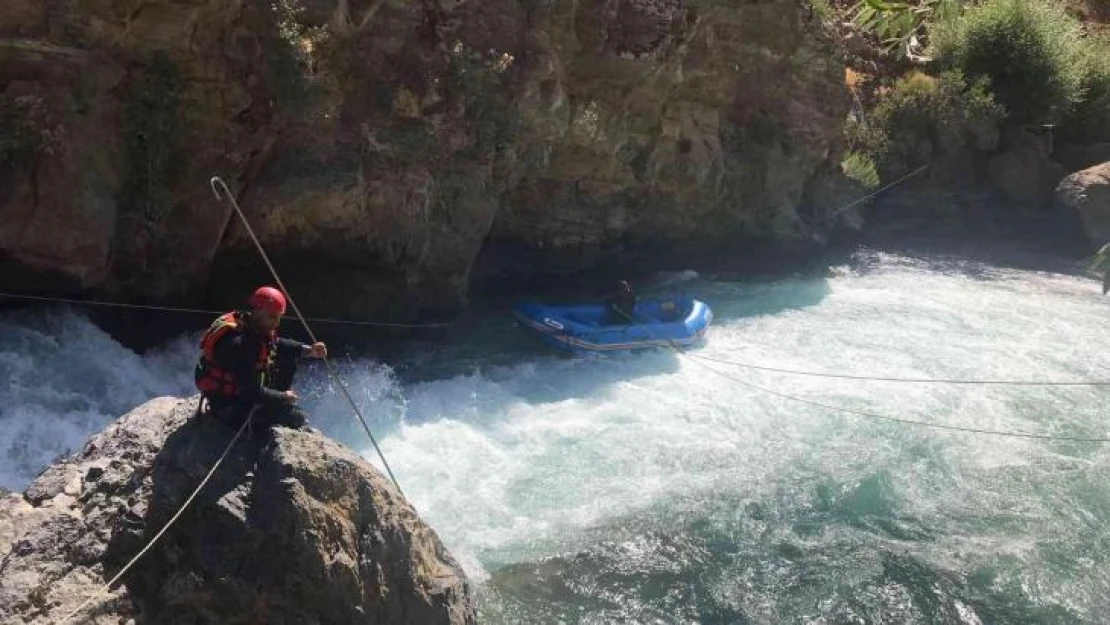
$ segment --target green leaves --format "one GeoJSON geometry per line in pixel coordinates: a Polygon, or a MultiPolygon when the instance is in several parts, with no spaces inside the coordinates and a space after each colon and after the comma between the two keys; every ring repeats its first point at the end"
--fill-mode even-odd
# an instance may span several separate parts
{"type": "Polygon", "coordinates": [[[898,176],[939,156],[956,152],[968,146],[987,149],[985,138],[997,135],[997,126],[1006,113],[993,99],[984,81],[969,82],[958,72],[945,73],[937,78],[916,71],[896,82],[873,109],[862,118],[850,121],[845,130],[850,149],[872,157],[881,176],[886,179],[898,176]]]}
{"type": "Polygon", "coordinates": [[[915,3],[878,0],[860,0],[851,11],[853,22],[866,32],[873,33],[889,51],[900,56],[917,56],[924,47],[921,42],[927,23],[934,20],[946,18],[958,10],[962,0],[921,0],[915,3]]]}
{"type": "Polygon", "coordinates": [[[1088,268],[1089,272],[1102,279],[1102,294],[1105,295],[1110,291],[1110,242],[1101,248],[1093,258],[1088,268]]]}
{"type": "Polygon", "coordinates": [[[899,11],[907,9],[911,7],[909,4],[901,2],[884,2],[881,0],[865,0],[866,4],[878,11],[899,11]]]}
{"type": "Polygon", "coordinates": [[[1084,98],[1083,83],[1090,66],[1086,62],[1088,50],[1080,22],[1068,13],[1063,4],[1054,0],[986,0],[968,9],[958,20],[947,20],[934,29],[932,41],[937,61],[943,68],[960,69],[969,79],[988,78],[997,100],[1007,108],[1014,123],[1025,124],[1059,123],[1084,98]]]}
{"type": "Polygon", "coordinates": [[[880,178],[873,160],[870,156],[857,152],[849,152],[841,164],[841,168],[845,176],[859,183],[867,190],[872,190],[878,187],[881,183],[880,178]]]}

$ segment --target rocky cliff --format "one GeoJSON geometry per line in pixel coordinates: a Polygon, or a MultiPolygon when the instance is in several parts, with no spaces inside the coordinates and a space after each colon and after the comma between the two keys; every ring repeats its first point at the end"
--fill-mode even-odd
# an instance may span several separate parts
{"type": "MultiPolygon", "coordinates": [[[[360,458],[317,433],[278,429],[261,444],[244,439],[235,446],[190,507],[112,591],[97,599],[76,618],[80,623],[365,623],[460,624],[476,622],[468,584],[460,567],[389,481],[360,458]]],[[[225,448],[233,433],[223,425],[190,421],[196,401],[159,398],[139,407],[90,440],[82,451],[46,469],[23,494],[5,494],[0,502],[0,622],[40,624],[56,623],[90,597],[148,543],[180,507],[225,448]]]]}
{"type": "Polygon", "coordinates": [[[1092,248],[1099,248],[1110,242],[1110,161],[1072,174],[1061,181],[1055,192],[1056,207],[1063,214],[1071,213],[1079,216],[1092,248]]]}
{"type": "Polygon", "coordinates": [[[213,173],[227,179],[307,312],[400,318],[449,314],[463,304],[478,259],[493,277],[585,270],[644,258],[673,258],[711,242],[725,248],[755,239],[807,241],[817,220],[806,212],[807,186],[835,160],[848,100],[836,51],[804,0],[723,3],[712,0],[461,1],[339,0],[105,0],[101,2],[8,0],[0,10],[0,260],[15,289],[94,291],[138,299],[238,301],[243,289],[265,275],[242,230],[206,186],[213,173]]]}

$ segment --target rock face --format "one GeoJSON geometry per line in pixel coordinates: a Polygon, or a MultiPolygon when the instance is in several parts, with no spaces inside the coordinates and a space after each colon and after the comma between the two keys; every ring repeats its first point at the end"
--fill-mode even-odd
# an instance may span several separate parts
{"type": "Polygon", "coordinates": [[[1050,160],[1045,154],[1030,148],[1016,148],[991,159],[988,164],[988,172],[993,183],[1012,201],[1029,208],[1040,209],[1049,205],[1053,196],[1053,191],[1065,174],[1064,167],[1050,160]]]}
{"type": "Polygon", "coordinates": [[[1110,242],[1110,161],[1073,174],[1065,178],[1056,189],[1056,203],[1059,210],[1078,213],[1081,218],[1089,240],[1096,249],[1110,242]]]}
{"type": "MultiPolygon", "coordinates": [[[[466,577],[436,537],[385,478],[356,455],[316,433],[276,429],[262,447],[256,440],[238,443],[191,506],[113,590],[91,604],[77,620],[84,623],[252,623],[475,623],[466,577]]],[[[161,398],[142,405],[90,441],[82,452],[47,469],[22,495],[8,493],[0,502],[0,621],[50,624],[71,612],[121,569],[172,517],[222,452],[233,433],[222,425],[189,421],[196,401],[161,398]]]]}
{"type": "Polygon", "coordinates": [[[106,290],[161,299],[192,291],[205,279],[226,224],[227,208],[215,205],[205,183],[212,172],[220,172],[233,181],[246,174],[273,138],[265,130],[273,116],[268,98],[275,81],[263,73],[276,36],[273,17],[263,4],[240,0],[216,3],[203,0],[124,2],[97,2],[13,0],[0,13],[0,84],[6,85],[0,100],[0,136],[10,141],[0,155],[0,252],[31,277],[61,278],[61,288],[106,290]],[[27,114],[29,105],[36,104],[42,113],[27,114]]]}
{"type": "Polygon", "coordinates": [[[5,255],[19,260],[23,270],[13,286],[24,289],[35,274],[49,275],[64,288],[81,289],[102,285],[109,274],[111,244],[117,217],[117,204],[111,195],[120,182],[122,173],[117,138],[119,130],[110,92],[120,84],[125,72],[110,59],[92,52],[37,41],[0,39],[0,138],[0,261],[5,255]]]}
{"type": "Polygon", "coordinates": [[[0,11],[0,78],[6,78],[0,132],[25,138],[20,152],[0,153],[0,264],[61,290],[94,289],[120,296],[236,303],[265,273],[243,230],[207,188],[208,177],[220,174],[234,190],[305,313],[391,317],[446,315],[464,304],[476,258],[520,260],[502,272],[537,273],[677,254],[707,239],[801,241],[814,235],[812,218],[801,209],[814,173],[834,162],[848,105],[842,62],[804,3],[788,0],[723,4],[709,0],[601,0],[410,2],[367,0],[107,0],[100,2],[9,0],[0,11]],[[27,93],[43,101],[42,114],[30,114],[14,102],[27,93]]]}
{"type": "Polygon", "coordinates": [[[532,253],[516,259],[531,265],[583,269],[628,257],[668,254],[722,237],[746,235],[786,241],[807,240],[813,228],[799,213],[808,184],[836,147],[848,105],[843,66],[797,2],[724,3],[671,0],[615,0],[585,3],[557,2],[531,15],[529,60],[519,103],[524,127],[519,145],[522,156],[533,163],[508,194],[491,233],[489,250],[520,245],[532,253]]]}

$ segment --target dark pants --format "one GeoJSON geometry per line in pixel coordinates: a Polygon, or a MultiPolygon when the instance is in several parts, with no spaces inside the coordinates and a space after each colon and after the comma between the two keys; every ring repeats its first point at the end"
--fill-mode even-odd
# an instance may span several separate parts
{"type": "Polygon", "coordinates": [[[629,305],[623,302],[610,304],[607,317],[607,325],[626,325],[634,323],[634,304],[629,305]]]}
{"type": "MultiPolygon", "coordinates": [[[[268,400],[261,403],[254,413],[251,429],[257,432],[265,432],[275,425],[298,429],[306,425],[307,415],[296,405],[276,402],[268,400]]],[[[254,405],[237,400],[209,397],[210,412],[216,419],[237,430],[250,413],[254,405]]],[[[267,387],[277,391],[290,390],[297,368],[296,356],[286,358],[279,358],[275,365],[273,373],[267,387]]]]}

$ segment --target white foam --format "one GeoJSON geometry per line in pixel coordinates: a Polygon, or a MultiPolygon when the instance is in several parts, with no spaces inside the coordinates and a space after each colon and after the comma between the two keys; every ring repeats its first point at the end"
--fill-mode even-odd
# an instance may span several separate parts
{"type": "Polygon", "coordinates": [[[0,450],[0,486],[11,489],[21,489],[41,470],[56,458],[80,448],[88,437],[131,408],[154,396],[191,394],[193,361],[197,344],[187,338],[178,339],[142,358],[121,346],[83,317],[67,312],[43,312],[33,315],[9,315],[0,320],[0,450]]]}

